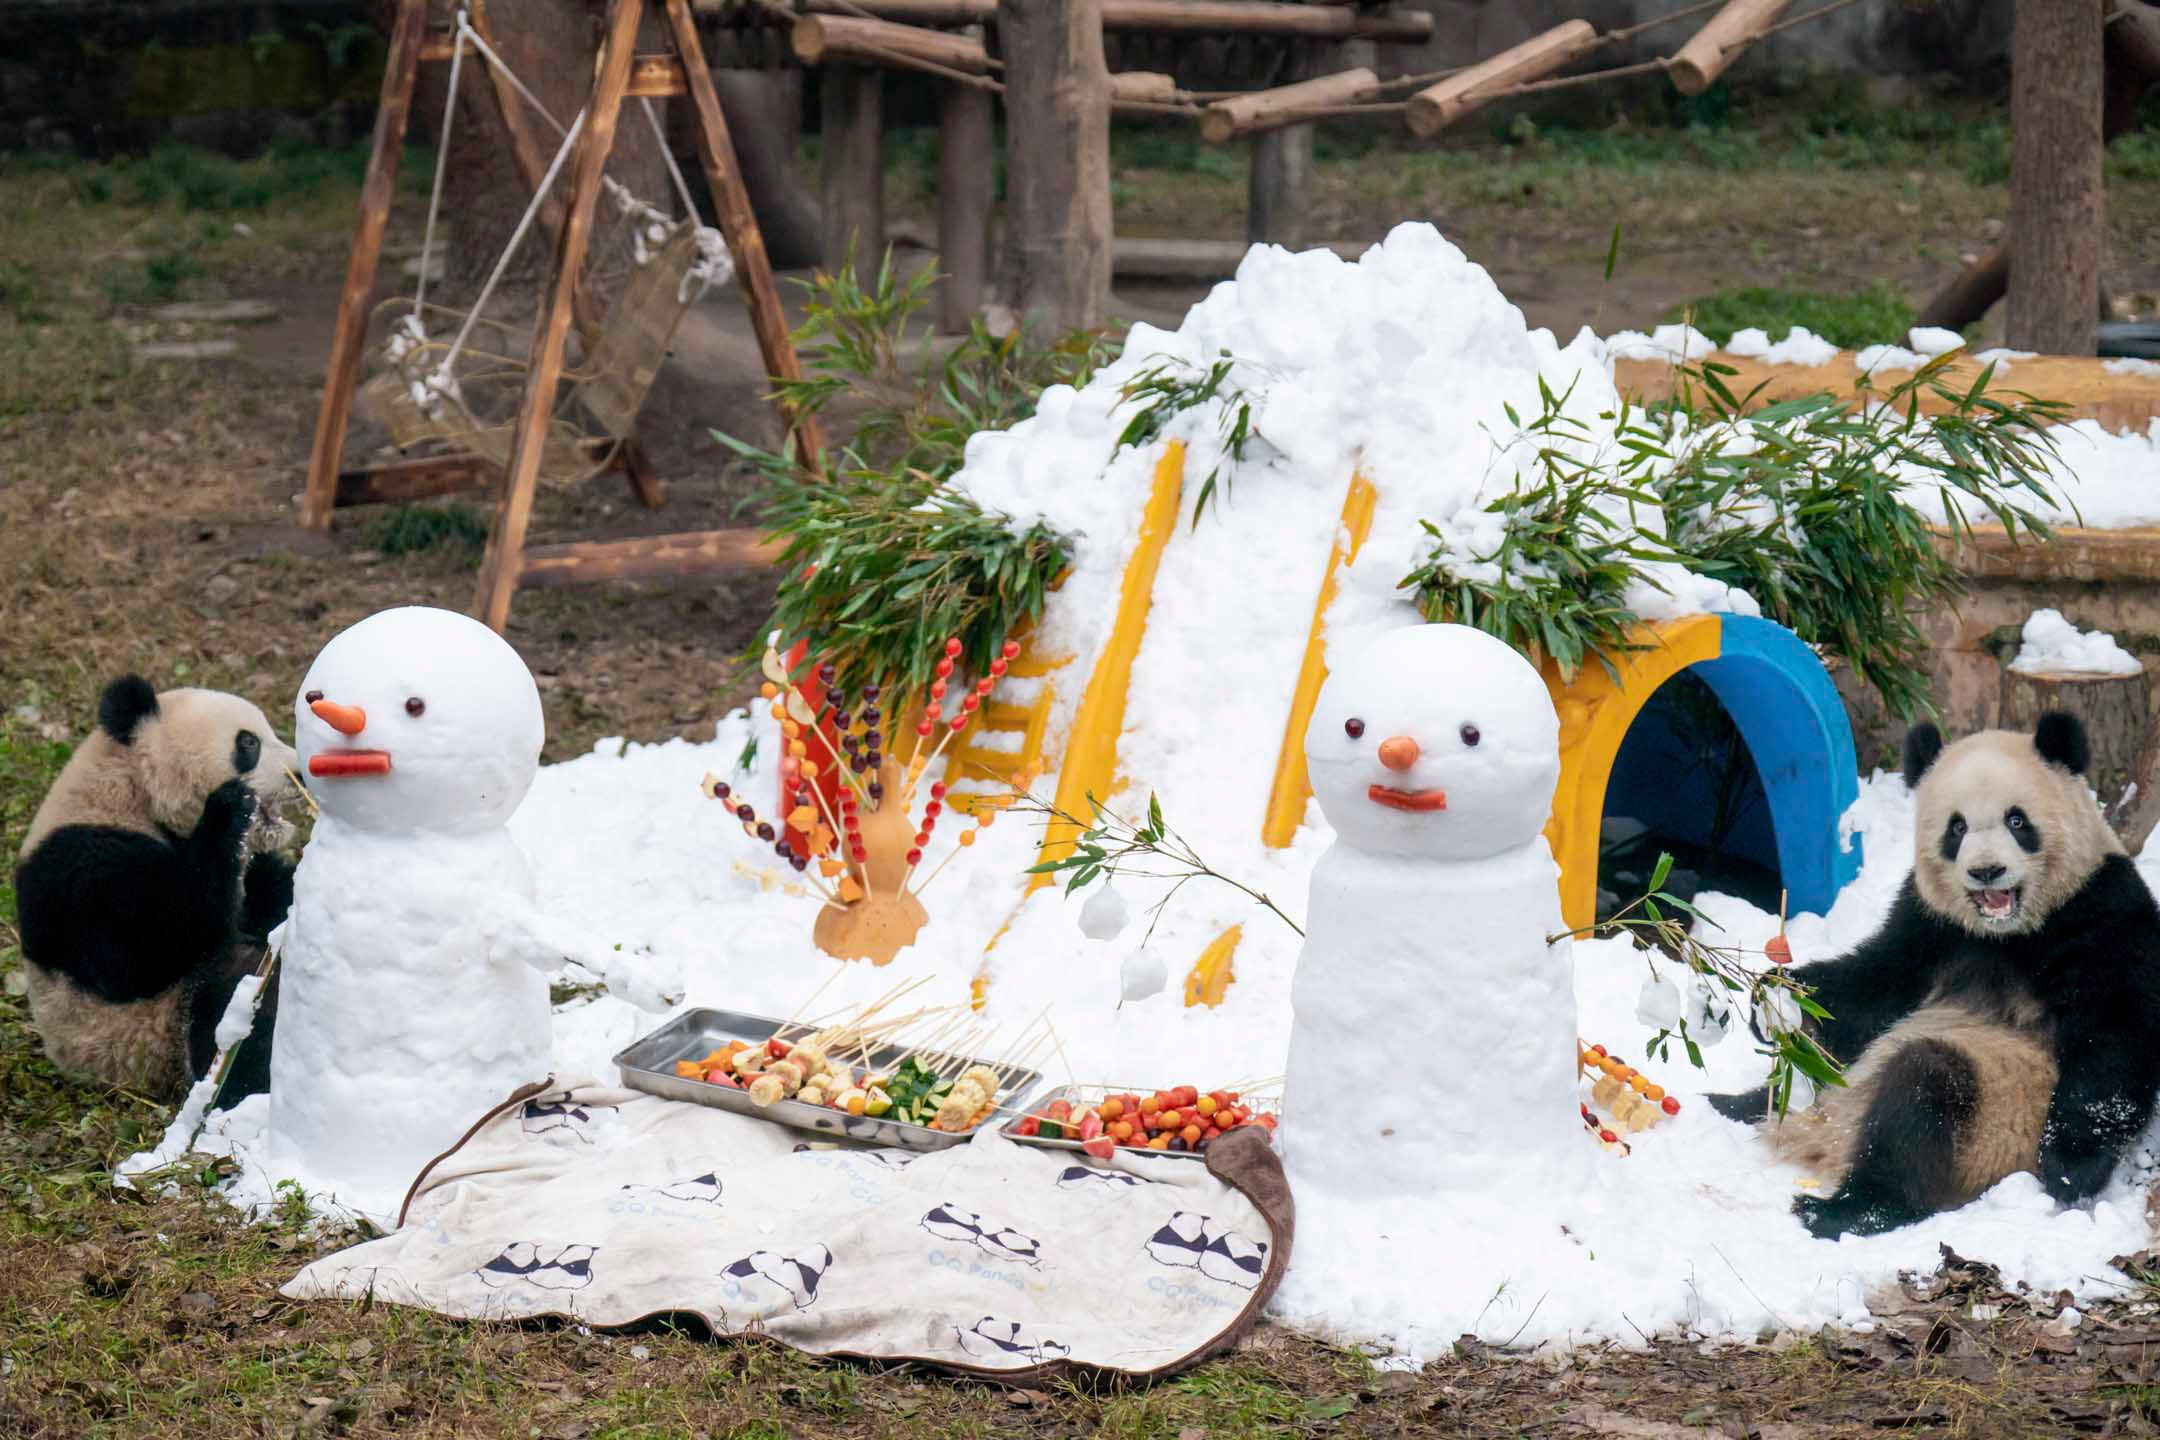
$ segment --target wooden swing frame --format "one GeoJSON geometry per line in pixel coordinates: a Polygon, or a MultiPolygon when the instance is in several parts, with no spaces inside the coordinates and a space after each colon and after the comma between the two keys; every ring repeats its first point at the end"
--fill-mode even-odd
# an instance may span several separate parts
{"type": "MultiPolygon", "coordinates": [[[[676,48],[673,54],[638,55],[634,45],[647,0],[612,0],[584,126],[571,157],[568,199],[551,192],[542,203],[543,224],[556,243],[505,471],[478,455],[451,454],[340,470],[392,194],[420,63],[452,58],[451,31],[429,32],[426,0],[399,0],[302,507],[301,524],[322,531],[341,506],[404,501],[499,486],[499,497],[472,613],[500,633],[517,586],[676,577],[770,564],[771,549],[755,529],[686,532],[608,541],[526,545],[548,423],[556,403],[571,323],[590,341],[600,328],[582,280],[603,175],[625,98],[689,98],[695,112],[697,148],[769,376],[788,381],[803,378],[771,269],[687,0],[660,0],[676,48]]],[[[487,65],[495,100],[525,184],[536,191],[545,172],[529,121],[507,79],[487,65]]],[[[813,417],[796,413],[777,395],[774,403],[803,464],[813,465],[823,446],[813,417]]],[[[624,444],[622,462],[638,499],[654,507],[664,498],[633,437],[624,444]]],[[[484,0],[466,0],[473,30],[492,46],[484,0]]]]}

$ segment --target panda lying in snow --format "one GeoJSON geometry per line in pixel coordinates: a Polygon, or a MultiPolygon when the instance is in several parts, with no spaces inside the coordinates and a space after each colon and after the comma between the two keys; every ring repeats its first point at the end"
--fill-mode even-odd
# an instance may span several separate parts
{"type": "MultiPolygon", "coordinates": [[[[284,919],[292,898],[292,867],[274,853],[293,833],[271,808],[293,792],[288,775],[295,758],[256,706],[236,696],[198,689],[154,690],[132,674],[109,684],[100,702],[98,727],[75,751],[31,822],[16,870],[19,923],[32,1017],[55,1064],[155,1096],[171,1096],[205,1073],[215,1054],[215,1029],[240,979],[259,967],[264,938],[284,919]]],[[[267,1053],[252,1046],[228,1083],[227,1094],[268,1089],[267,1053]]],[[[257,1032],[269,1021],[267,997],[257,1032]]]]}
{"type": "MultiPolygon", "coordinates": [[[[1903,768],[1915,799],[1915,864],[1883,928],[1848,956],[1795,969],[1831,1018],[1816,1024],[1816,1037],[1846,1068],[1846,1081],[1770,1130],[1771,1146],[1834,1190],[1796,1202],[1803,1221],[1818,1236],[1879,1233],[1967,1203],[2010,1174],[2030,1170],[2063,1205],[2092,1198],[2149,1124],[2160,1083],[2160,910],[2081,779],[2091,759],[2085,732],[2073,716],[2044,715],[2031,737],[2004,731],[1976,733],[1946,748],[1933,725],[1909,733],[1903,768]]],[[[1710,1098],[1722,1113],[1744,1120],[1764,1115],[1765,1092],[1710,1098]]]]}

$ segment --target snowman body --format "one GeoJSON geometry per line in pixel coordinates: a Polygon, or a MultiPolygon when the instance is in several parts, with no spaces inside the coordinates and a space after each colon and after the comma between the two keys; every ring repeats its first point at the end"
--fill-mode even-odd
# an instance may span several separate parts
{"type": "Polygon", "coordinates": [[[552,1037],[545,944],[534,941],[530,870],[505,825],[535,778],[544,731],[537,687],[516,651],[482,624],[453,612],[416,607],[380,612],[334,637],[311,666],[296,705],[298,749],[321,813],[295,876],[294,903],[280,939],[280,991],[267,1136],[270,1168],[381,1222],[392,1223],[420,1170],[518,1086],[546,1078],[552,1037]]]}
{"type": "Polygon", "coordinates": [[[281,958],[281,1001],[273,1063],[270,1157],[274,1173],[290,1175],[385,1224],[394,1223],[404,1195],[422,1169],[519,1084],[546,1078],[551,1048],[550,996],[546,975],[524,960],[520,938],[505,931],[495,899],[530,900],[532,887],[524,856],[503,827],[476,833],[388,834],[366,830],[323,816],[295,876],[295,900],[281,958]]]}
{"type": "Polygon", "coordinates": [[[1597,1154],[1580,1129],[1572,944],[1562,938],[1557,869],[1542,833],[1558,776],[1557,719],[1540,675],[1505,644],[1464,626],[1426,625],[1392,633],[1329,677],[1307,733],[1308,766],[1316,796],[1337,837],[1313,870],[1304,943],[1293,978],[1293,1017],[1279,1139],[1301,1214],[1325,1215],[1332,1201],[1364,1206],[1449,1192],[1489,1196],[1586,1182],[1597,1154]]]}

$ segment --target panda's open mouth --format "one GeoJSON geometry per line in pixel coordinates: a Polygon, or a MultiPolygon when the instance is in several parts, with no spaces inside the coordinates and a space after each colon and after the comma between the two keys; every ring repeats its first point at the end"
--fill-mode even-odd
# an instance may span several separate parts
{"type": "Polygon", "coordinates": [[[1993,923],[2002,923],[2016,918],[2021,909],[2022,899],[2022,887],[2003,889],[1980,889],[1968,891],[1968,896],[1981,918],[1993,923]]]}

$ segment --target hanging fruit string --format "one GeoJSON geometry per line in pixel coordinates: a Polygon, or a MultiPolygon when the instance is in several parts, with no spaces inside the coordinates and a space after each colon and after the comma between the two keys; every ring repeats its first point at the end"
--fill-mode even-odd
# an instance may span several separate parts
{"type": "Polygon", "coordinates": [[[926,757],[919,743],[915,761],[910,764],[909,782],[903,796],[903,803],[910,799],[921,776],[938,758],[954,737],[965,729],[998,681],[1003,678],[1020,649],[1018,641],[1005,640],[998,657],[992,660],[988,671],[963,697],[960,711],[948,720],[943,715],[943,704],[954,667],[963,649],[960,639],[953,636],[945,642],[945,656],[938,661],[923,719],[916,725],[918,737],[925,739],[942,726],[936,745],[926,757]]]}
{"type": "MultiPolygon", "coordinates": [[[[920,897],[929,884],[963,851],[976,843],[979,832],[990,827],[999,813],[1019,799],[1026,798],[1031,787],[1041,774],[1041,763],[1037,761],[1024,768],[1008,785],[1007,793],[977,795],[970,828],[964,829],[957,835],[955,848],[915,886],[913,893],[920,897]]],[[[933,800],[943,800],[947,787],[941,782],[932,786],[933,800]]]]}
{"type": "Polygon", "coordinates": [[[838,904],[838,897],[819,879],[810,876],[808,870],[809,856],[784,835],[769,821],[759,819],[754,806],[725,782],[707,773],[700,787],[707,796],[727,804],[747,835],[759,841],[772,845],[776,853],[814,889],[829,902],[838,904]]]}

